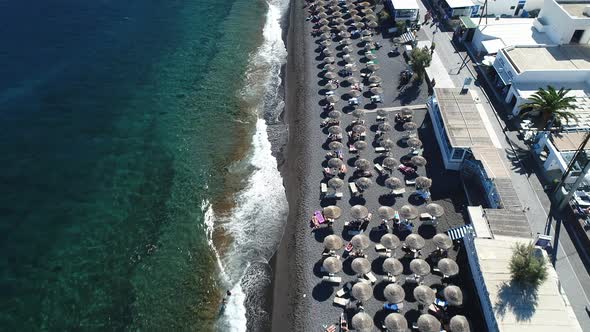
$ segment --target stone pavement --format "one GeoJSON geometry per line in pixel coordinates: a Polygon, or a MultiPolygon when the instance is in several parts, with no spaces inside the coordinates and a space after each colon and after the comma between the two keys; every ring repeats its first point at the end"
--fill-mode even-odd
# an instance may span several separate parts
{"type": "MultiPolygon", "coordinates": [[[[550,202],[539,179],[534,171],[534,162],[528,152],[528,147],[518,139],[516,132],[504,131],[507,125],[494,110],[494,106],[483,87],[476,80],[478,76],[473,64],[465,52],[458,52],[451,42],[452,32],[441,32],[436,25],[425,24],[420,32],[419,38],[434,41],[436,45],[435,52],[442,61],[445,68],[436,68],[435,72],[445,71],[456,86],[462,86],[465,78],[472,78],[476,82],[469,87],[475,90],[483,97],[482,101],[488,120],[497,136],[501,138],[501,142],[507,164],[511,166],[511,178],[515,189],[519,195],[519,199],[528,218],[533,233],[544,233],[549,210],[550,202]]],[[[583,330],[590,331],[590,318],[585,309],[585,305],[590,305],[589,297],[590,293],[590,278],[580,255],[586,255],[577,251],[568,232],[558,223],[557,227],[552,227],[551,236],[557,231],[558,247],[554,265],[559,275],[561,284],[570,301],[583,330]]],[[[421,16],[426,13],[426,5],[419,1],[421,16]]],[[[430,66],[440,66],[440,62],[434,60],[430,66]]]]}

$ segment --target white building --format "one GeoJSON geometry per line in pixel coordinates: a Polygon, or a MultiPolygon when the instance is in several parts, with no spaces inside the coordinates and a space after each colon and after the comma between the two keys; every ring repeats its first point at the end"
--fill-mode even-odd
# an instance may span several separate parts
{"type": "Polygon", "coordinates": [[[404,22],[408,20],[415,21],[419,19],[419,6],[416,0],[390,0],[387,4],[394,20],[395,21],[400,21],[404,22]]]}
{"type": "MultiPolygon", "coordinates": [[[[530,11],[542,8],[543,0],[497,0],[495,1],[487,1],[487,14],[491,15],[507,17],[512,17],[510,16],[518,17],[524,13],[524,11],[530,11]]],[[[483,5],[484,1],[481,1],[481,9],[484,10],[483,5]]],[[[485,10],[482,15],[486,14],[485,10]]]]}
{"type": "Polygon", "coordinates": [[[538,31],[534,26],[535,19],[531,18],[484,18],[480,20],[479,18],[474,18],[475,24],[480,23],[474,32],[471,42],[476,51],[480,54],[488,54],[492,55],[498,53],[499,50],[508,46],[523,45],[552,45],[553,43],[550,38],[546,33],[538,31]]]}
{"type": "Polygon", "coordinates": [[[535,21],[535,28],[540,32],[544,32],[548,34],[554,44],[558,45],[569,44],[588,44],[590,41],[590,16],[588,15],[590,6],[590,2],[558,2],[554,0],[545,0],[538,17],[535,21]]]}

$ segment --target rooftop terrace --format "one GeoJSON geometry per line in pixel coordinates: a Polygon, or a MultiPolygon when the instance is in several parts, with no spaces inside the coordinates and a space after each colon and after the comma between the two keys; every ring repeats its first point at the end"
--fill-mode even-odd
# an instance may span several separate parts
{"type": "Polygon", "coordinates": [[[560,45],[562,46],[524,47],[511,47],[504,49],[506,55],[519,73],[530,70],[590,70],[590,47],[575,45],[560,45]]]}

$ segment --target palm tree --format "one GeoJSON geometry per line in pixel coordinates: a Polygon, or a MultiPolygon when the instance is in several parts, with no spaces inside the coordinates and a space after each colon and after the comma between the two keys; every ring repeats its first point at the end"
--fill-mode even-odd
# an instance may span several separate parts
{"type": "Polygon", "coordinates": [[[561,121],[563,119],[567,123],[569,119],[576,118],[575,114],[567,110],[571,110],[575,109],[575,97],[565,95],[571,90],[569,89],[560,88],[558,92],[553,86],[547,86],[547,89],[539,88],[537,92],[530,97],[529,96],[530,101],[519,106],[522,111],[521,116],[531,115],[534,112],[540,112],[543,122],[543,129],[553,120],[561,121]]]}

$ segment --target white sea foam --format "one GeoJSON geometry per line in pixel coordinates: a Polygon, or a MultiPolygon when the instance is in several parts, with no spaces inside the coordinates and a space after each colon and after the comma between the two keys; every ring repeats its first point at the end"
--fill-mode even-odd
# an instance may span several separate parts
{"type": "Polygon", "coordinates": [[[258,116],[250,150],[242,166],[252,170],[243,190],[235,195],[236,206],[229,216],[216,219],[212,213],[211,223],[206,224],[211,231],[215,227],[223,227],[225,232],[234,240],[226,254],[219,258],[221,274],[232,294],[226,305],[218,324],[218,329],[222,331],[246,331],[248,324],[254,326],[270,318],[263,309],[264,299],[260,292],[270,284],[270,270],[267,263],[277,249],[287,217],[287,202],[282,179],[278,170],[276,160],[272,155],[271,145],[267,132],[267,122],[274,123],[283,109],[283,101],[279,91],[281,82],[280,73],[281,67],[286,61],[286,49],[282,39],[281,20],[288,6],[288,0],[270,0],[263,30],[264,41],[255,53],[251,55],[244,88],[241,92],[241,97],[250,105],[254,105],[252,110],[258,116]],[[247,321],[248,316],[252,321],[247,321]]]}

